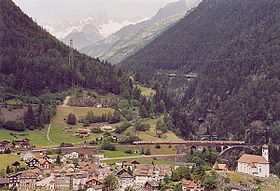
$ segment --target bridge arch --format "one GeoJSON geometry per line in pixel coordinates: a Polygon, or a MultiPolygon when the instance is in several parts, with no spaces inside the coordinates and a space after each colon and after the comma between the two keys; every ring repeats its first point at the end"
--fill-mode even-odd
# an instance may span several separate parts
{"type": "Polygon", "coordinates": [[[249,146],[243,145],[238,145],[234,146],[229,146],[221,151],[220,156],[224,155],[226,152],[236,149],[241,149],[239,148],[244,149],[245,149],[245,148],[250,150],[254,152],[256,151],[256,150],[249,146]]]}
{"type": "Polygon", "coordinates": [[[191,145],[190,148],[190,150],[197,150],[197,146],[193,145],[191,145]]]}

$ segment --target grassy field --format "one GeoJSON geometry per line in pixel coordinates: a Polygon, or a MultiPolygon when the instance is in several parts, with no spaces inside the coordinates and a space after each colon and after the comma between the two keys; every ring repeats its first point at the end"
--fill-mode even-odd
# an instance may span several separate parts
{"type": "Polygon", "coordinates": [[[86,141],[94,140],[99,136],[96,134],[91,134],[90,136],[83,138],[78,137],[80,136],[76,136],[74,135],[77,129],[83,128],[82,125],[69,126],[65,124],[53,123],[55,124],[52,124],[50,132],[50,138],[53,142],[53,145],[58,145],[61,143],[69,143],[78,144],[83,143],[86,141]]]}
{"type": "Polygon", "coordinates": [[[107,150],[103,151],[103,152],[106,158],[122,157],[129,156],[138,156],[138,154],[126,154],[123,150],[115,151],[108,151],[107,150]]]}
{"type": "Polygon", "coordinates": [[[49,142],[47,138],[47,127],[42,130],[37,130],[31,131],[27,130],[23,132],[17,132],[0,129],[0,140],[6,140],[11,141],[17,138],[26,138],[30,139],[32,145],[36,145],[38,147],[47,147],[54,146],[58,145],[63,142],[78,144],[87,141],[93,140],[99,136],[98,134],[92,134],[88,137],[84,138],[79,137],[74,135],[76,130],[80,128],[83,128],[82,124],[78,124],[74,126],[69,126],[64,122],[64,118],[66,118],[68,114],[73,113],[77,116],[77,118],[81,117],[86,115],[88,111],[93,111],[95,115],[99,115],[106,114],[110,111],[112,112],[115,110],[108,108],[104,108],[82,107],[67,107],[57,106],[57,115],[53,118],[50,133],[50,138],[54,143],[49,142]],[[14,134],[15,136],[10,135],[14,134]]]}
{"type": "Polygon", "coordinates": [[[27,130],[23,132],[16,132],[3,129],[0,130],[0,140],[6,140],[11,141],[17,138],[28,138],[31,142],[31,144],[41,147],[39,146],[45,146],[49,145],[49,143],[46,137],[47,130],[46,128],[42,130],[37,130],[31,131],[27,130]]]}
{"type": "Polygon", "coordinates": [[[11,164],[17,161],[21,162],[20,161],[20,157],[18,155],[14,155],[11,154],[7,155],[0,155],[0,169],[1,171],[5,170],[8,165],[11,166],[11,164]]]}
{"type": "Polygon", "coordinates": [[[174,145],[170,147],[167,145],[161,145],[160,149],[155,148],[155,146],[153,145],[138,146],[136,145],[119,145],[116,147],[118,151],[123,151],[131,149],[134,153],[136,151],[140,153],[142,150],[143,148],[145,152],[149,148],[152,155],[165,154],[177,154],[177,150],[174,145]]]}
{"type": "Polygon", "coordinates": [[[57,109],[57,115],[53,118],[50,133],[50,138],[54,145],[57,145],[63,142],[71,143],[76,144],[83,143],[86,141],[94,140],[100,135],[96,134],[92,134],[88,137],[82,138],[79,137],[74,135],[77,129],[84,128],[82,124],[78,124],[73,126],[67,125],[64,120],[65,119],[67,118],[68,114],[72,113],[76,115],[77,119],[84,117],[87,113],[87,112],[91,111],[96,115],[109,114],[107,113],[112,112],[115,110],[108,108],[104,108],[84,107],[68,107],[58,106],[57,109]]]}
{"type": "Polygon", "coordinates": [[[76,115],[77,119],[78,119],[85,116],[87,113],[87,112],[91,111],[96,115],[108,114],[111,110],[112,113],[114,110],[109,108],[103,108],[85,107],[69,107],[57,106],[57,115],[54,117],[52,122],[55,123],[64,123],[64,119],[66,119],[69,114],[72,113],[76,115]]]}
{"type": "Polygon", "coordinates": [[[227,175],[228,177],[231,181],[232,182],[236,184],[240,184],[240,183],[253,187],[260,187],[260,190],[265,191],[279,191],[280,185],[280,180],[277,178],[258,178],[251,176],[242,174],[235,172],[229,172],[227,175]],[[258,182],[261,182],[259,185],[258,182]]]}
{"type": "Polygon", "coordinates": [[[141,85],[137,85],[137,86],[140,90],[142,95],[145,96],[152,96],[156,94],[156,91],[151,88],[146,87],[141,85]]]}
{"type": "MultiPolygon", "coordinates": [[[[161,119],[161,117],[158,117],[154,119],[146,119],[142,120],[143,123],[147,123],[152,127],[147,131],[139,132],[141,131],[136,132],[136,135],[139,136],[140,139],[144,141],[151,141],[168,140],[177,141],[182,140],[181,138],[177,136],[174,132],[170,131],[169,131],[162,136],[160,138],[156,133],[156,125],[157,121],[161,119]]],[[[134,127],[131,127],[127,129],[125,133],[135,134],[134,127]]]]}
{"type": "MultiPolygon", "coordinates": [[[[175,162],[174,161],[160,160],[155,160],[151,157],[152,158],[146,157],[141,157],[137,158],[129,158],[124,161],[126,161],[130,162],[136,160],[140,162],[142,164],[146,164],[163,165],[170,165],[172,168],[175,164],[175,162]]],[[[119,160],[111,159],[113,160],[108,159],[110,160],[104,160],[102,161],[110,165],[115,164],[117,162],[122,162],[125,160],[119,160]]]]}

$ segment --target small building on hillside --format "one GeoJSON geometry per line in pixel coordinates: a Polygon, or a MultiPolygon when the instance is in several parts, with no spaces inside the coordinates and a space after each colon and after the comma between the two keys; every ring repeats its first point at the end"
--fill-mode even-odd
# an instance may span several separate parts
{"type": "Polygon", "coordinates": [[[26,149],[31,147],[30,142],[30,140],[26,138],[22,139],[15,139],[13,142],[14,149],[15,148],[21,148],[26,149]]]}
{"type": "Polygon", "coordinates": [[[158,129],[156,131],[156,135],[160,137],[164,135],[164,132],[162,130],[158,129]]]}
{"type": "Polygon", "coordinates": [[[11,149],[12,146],[10,142],[8,141],[3,140],[5,141],[0,141],[0,152],[4,152],[3,153],[8,149],[11,149]]]}
{"type": "Polygon", "coordinates": [[[104,132],[113,132],[115,129],[110,125],[104,125],[99,128],[104,132]]]}
{"type": "Polygon", "coordinates": [[[223,172],[227,172],[228,170],[227,164],[221,164],[216,162],[213,166],[213,170],[223,172]]]}
{"type": "Polygon", "coordinates": [[[267,145],[264,145],[262,148],[262,156],[245,154],[240,157],[238,161],[237,173],[238,172],[243,173],[259,177],[269,177],[270,168],[269,155],[269,149],[267,145]]]}
{"type": "Polygon", "coordinates": [[[202,191],[203,189],[200,184],[195,182],[191,180],[187,180],[185,178],[182,182],[182,191],[202,191]]]}

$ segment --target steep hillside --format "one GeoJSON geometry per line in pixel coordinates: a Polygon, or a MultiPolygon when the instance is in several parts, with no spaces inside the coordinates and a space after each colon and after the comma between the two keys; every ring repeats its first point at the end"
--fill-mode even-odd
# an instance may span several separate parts
{"type": "Polygon", "coordinates": [[[93,59],[74,51],[75,68],[70,67],[68,63],[68,55],[71,49],[60,42],[38,26],[26,15],[10,0],[1,0],[0,7],[0,86],[1,98],[9,93],[25,93],[37,95],[47,91],[54,92],[67,89],[71,87],[71,81],[75,81],[77,85],[87,88],[98,88],[108,92],[119,93],[121,81],[117,74],[116,70],[111,65],[101,62],[97,59],[93,59]]]}
{"type": "MultiPolygon", "coordinates": [[[[221,138],[240,139],[249,139],[255,142],[264,142],[264,138],[267,138],[267,126],[274,126],[280,119],[279,103],[280,97],[280,72],[279,68],[280,34],[279,20],[280,16],[280,2],[273,0],[205,0],[196,9],[179,22],[137,53],[124,61],[122,65],[141,73],[147,78],[155,80],[164,81],[155,74],[167,73],[170,77],[171,72],[185,74],[190,72],[195,73],[197,77],[190,82],[185,79],[186,92],[181,104],[188,113],[190,124],[185,126],[195,133],[217,133],[221,138]]],[[[280,128],[272,128],[269,130],[278,132],[280,128]]]]}
{"type": "Polygon", "coordinates": [[[177,2],[171,3],[160,9],[156,15],[150,19],[133,25],[128,25],[106,39],[86,48],[80,51],[92,56],[107,60],[115,64],[121,61],[134,53],[143,47],[160,34],[170,26],[182,18],[186,14],[187,10],[191,9],[193,6],[197,5],[199,1],[194,2],[190,7],[187,5],[185,0],[181,0],[177,2]]]}

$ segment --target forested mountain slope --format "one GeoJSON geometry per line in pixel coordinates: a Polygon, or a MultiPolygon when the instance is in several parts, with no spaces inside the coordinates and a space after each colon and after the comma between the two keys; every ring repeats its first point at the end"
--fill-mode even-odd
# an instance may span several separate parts
{"type": "Polygon", "coordinates": [[[240,139],[249,138],[257,142],[268,136],[266,127],[270,127],[270,131],[279,131],[278,124],[280,117],[280,79],[280,53],[280,2],[273,0],[205,0],[194,11],[151,43],[122,63],[122,65],[141,73],[149,74],[150,79],[156,79],[155,74],[169,71],[192,72],[197,74],[197,78],[187,84],[187,89],[181,105],[188,114],[189,124],[184,127],[186,137],[192,132],[197,133],[197,128],[203,133],[216,133],[222,138],[240,139]]]}
{"type": "Polygon", "coordinates": [[[54,92],[70,88],[72,79],[74,79],[78,85],[88,88],[98,88],[108,92],[119,93],[120,90],[121,80],[117,75],[115,68],[110,65],[91,58],[74,51],[75,70],[71,68],[68,63],[68,56],[71,49],[63,44],[37,25],[26,15],[10,0],[0,0],[0,83],[1,97],[9,93],[24,93],[37,95],[47,91],[54,92]]]}

